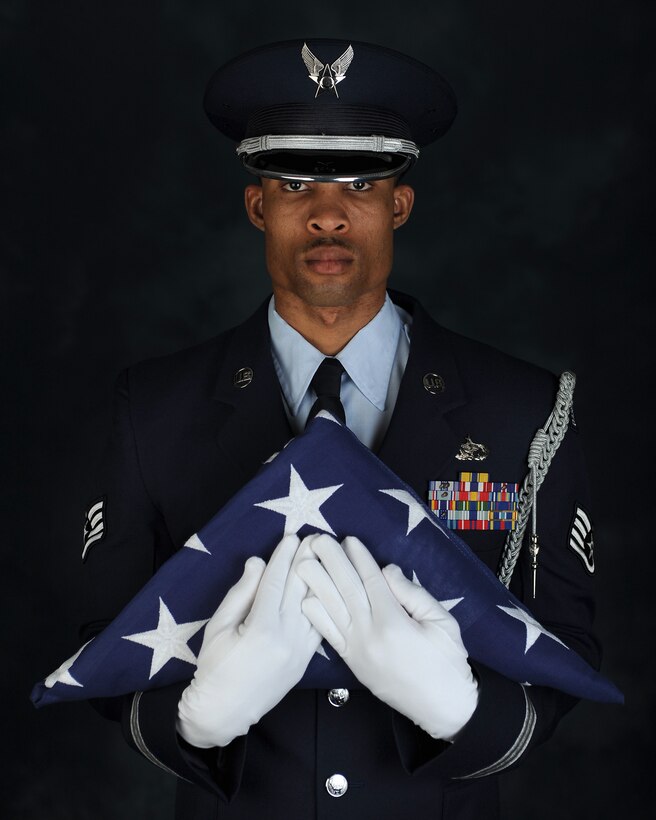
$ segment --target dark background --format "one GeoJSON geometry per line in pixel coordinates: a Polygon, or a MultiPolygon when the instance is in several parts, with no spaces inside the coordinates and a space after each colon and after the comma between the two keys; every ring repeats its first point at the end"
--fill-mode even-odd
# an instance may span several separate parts
{"type": "Polygon", "coordinates": [[[76,650],[81,574],[81,528],[88,481],[108,428],[113,379],[126,364],[193,344],[246,317],[268,292],[260,235],[247,222],[240,203],[246,176],[233,158],[233,146],[210,127],[200,106],[205,82],[215,67],[244,49],[277,39],[329,36],[375,41],[414,55],[446,73],[460,99],[460,113],[449,135],[425,152],[410,179],[418,191],[415,215],[399,233],[393,286],[418,295],[441,323],[559,372],[568,367],[578,374],[576,417],[585,439],[595,494],[599,603],[597,629],[605,645],[604,670],[627,694],[625,708],[583,703],[561,725],[554,739],[502,780],[506,818],[648,817],[656,805],[647,763],[654,742],[653,594],[656,579],[651,532],[652,361],[651,230],[654,183],[654,3],[636,0],[439,0],[223,3],[207,0],[113,0],[0,0],[2,214],[0,220],[2,279],[2,541],[2,788],[2,818],[52,820],[171,818],[172,779],[127,750],[115,726],[105,723],[84,704],[55,706],[36,713],[27,700],[31,685],[76,650]]]}

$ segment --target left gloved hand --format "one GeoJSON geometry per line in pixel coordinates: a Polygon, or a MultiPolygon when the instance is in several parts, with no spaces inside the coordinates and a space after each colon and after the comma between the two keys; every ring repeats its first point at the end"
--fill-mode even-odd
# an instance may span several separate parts
{"type": "Polygon", "coordinates": [[[412,720],[434,738],[451,740],[469,720],[477,705],[478,687],[469,664],[457,621],[426,590],[407,579],[397,565],[389,565],[381,571],[371,554],[357,538],[348,537],[341,544],[327,534],[310,536],[306,541],[317,558],[299,561],[296,570],[312,592],[302,603],[303,611],[315,628],[331,644],[361,682],[377,697],[412,720]]]}

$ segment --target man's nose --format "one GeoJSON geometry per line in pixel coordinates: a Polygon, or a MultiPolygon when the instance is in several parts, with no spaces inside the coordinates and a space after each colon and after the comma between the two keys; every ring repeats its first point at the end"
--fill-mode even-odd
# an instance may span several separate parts
{"type": "Polygon", "coordinates": [[[350,226],[347,213],[341,198],[342,193],[338,185],[334,183],[323,183],[328,187],[317,190],[313,197],[307,223],[308,231],[313,234],[323,235],[336,233],[343,234],[347,232],[350,226]]]}

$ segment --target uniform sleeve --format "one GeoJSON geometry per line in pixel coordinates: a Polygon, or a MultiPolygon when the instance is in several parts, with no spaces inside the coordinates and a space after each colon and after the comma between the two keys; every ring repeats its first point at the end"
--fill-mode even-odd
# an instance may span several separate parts
{"type": "MultiPolygon", "coordinates": [[[[85,642],[98,633],[111,621],[145,584],[157,568],[175,549],[156,501],[149,493],[140,465],[139,450],[131,419],[130,387],[131,371],[124,371],[117,380],[111,433],[89,506],[85,531],[83,621],[80,638],[85,642]]],[[[184,688],[182,684],[110,699],[93,700],[92,705],[106,718],[119,721],[128,744],[152,763],[168,772],[212,791],[228,801],[239,786],[246,741],[236,741],[225,749],[197,750],[185,743],[176,733],[177,704],[184,688]]]]}
{"type": "MultiPolygon", "coordinates": [[[[596,669],[600,666],[600,649],[592,631],[594,611],[594,560],[591,528],[586,538],[586,521],[591,522],[590,494],[578,432],[571,426],[554,458],[537,498],[539,548],[536,599],[532,598],[532,576],[526,541],[514,572],[510,589],[528,607],[539,621],[596,669]]],[[[498,773],[518,765],[530,749],[551,737],[560,719],[576,704],[576,699],[552,688],[518,684],[479,664],[471,664],[479,680],[479,703],[473,716],[452,745],[433,740],[399,714],[394,717],[395,737],[404,768],[410,773],[430,766],[437,776],[449,779],[472,779],[498,773]]]]}

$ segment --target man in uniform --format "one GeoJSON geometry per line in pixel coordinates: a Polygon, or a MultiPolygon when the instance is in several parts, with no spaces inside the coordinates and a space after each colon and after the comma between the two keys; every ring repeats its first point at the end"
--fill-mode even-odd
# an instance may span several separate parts
{"type": "MultiPolygon", "coordinates": [[[[246,215],[263,234],[273,295],[248,321],[193,349],[132,367],[119,378],[113,432],[85,540],[89,603],[83,638],[96,634],[163,563],[322,407],[343,418],[354,434],[422,497],[430,481],[455,481],[460,471],[484,468],[491,481],[522,482],[531,440],[552,409],[558,383],[553,375],[437,326],[413,298],[386,290],[392,266],[393,234],[410,217],[414,194],[402,178],[423,147],[447,131],[457,111],[453,91],[435,71],[403,55],[365,43],[314,40],[274,44],[238,57],[217,72],[208,85],[204,107],[217,128],[235,141],[244,166],[260,179],[245,190],[246,215]]],[[[175,817],[182,818],[421,818],[498,817],[497,773],[517,764],[531,747],[547,738],[574,700],[550,688],[524,686],[467,659],[456,623],[446,610],[392,567],[379,568],[366,546],[352,539],[339,548],[326,535],[302,542],[286,536],[267,563],[254,557],[207,626],[194,681],[97,703],[103,714],[121,721],[128,743],[154,763],[179,777],[175,817]],[[294,688],[323,636],[341,653],[363,686],[358,689],[309,690],[294,688]],[[436,623],[431,640],[418,639],[415,627],[429,618],[436,623]],[[377,628],[374,599],[383,601],[385,628],[377,628]]],[[[540,491],[541,540],[538,593],[533,601],[530,559],[521,556],[510,587],[544,625],[595,666],[599,651],[591,632],[593,563],[587,486],[576,429],[569,429],[540,491]]],[[[454,525],[481,560],[496,571],[507,533],[503,529],[470,530],[463,519],[454,525]]]]}

